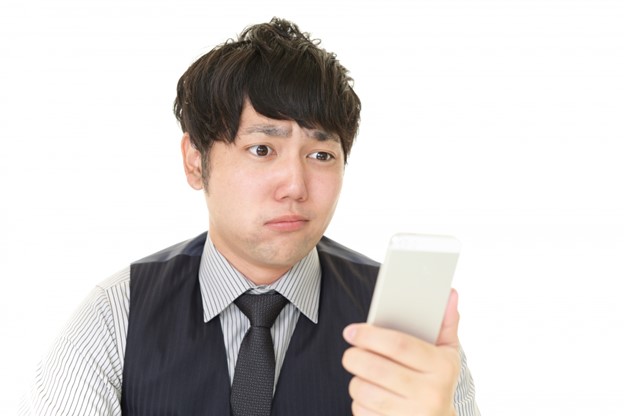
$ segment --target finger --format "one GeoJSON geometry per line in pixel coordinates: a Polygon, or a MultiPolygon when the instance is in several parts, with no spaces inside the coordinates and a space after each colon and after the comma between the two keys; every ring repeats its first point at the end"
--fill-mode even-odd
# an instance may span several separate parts
{"type": "Polygon", "coordinates": [[[459,348],[458,331],[459,322],[458,301],[458,294],[456,290],[452,289],[450,294],[440,332],[436,345],[441,346],[447,346],[455,348],[459,348]]]}
{"type": "Polygon", "coordinates": [[[413,409],[409,409],[409,403],[405,398],[401,397],[366,380],[354,376],[349,385],[349,393],[353,400],[353,404],[352,408],[354,415],[360,416],[377,415],[391,415],[414,414],[413,409]]]}
{"type": "Polygon", "coordinates": [[[353,401],[352,404],[352,415],[355,416],[385,416],[381,414],[370,409],[367,409],[357,402],[353,401]]]}
{"type": "Polygon", "coordinates": [[[415,391],[421,390],[423,378],[417,377],[414,370],[399,364],[387,358],[366,350],[357,347],[353,347],[344,352],[342,363],[344,368],[356,377],[374,384],[379,387],[392,392],[398,396],[405,397],[412,396],[415,391]]]}
{"type": "Polygon", "coordinates": [[[435,346],[410,335],[397,331],[374,326],[367,324],[351,324],[345,328],[343,335],[346,341],[355,346],[385,357],[391,360],[414,370],[426,372],[430,369],[435,368],[437,356],[435,350],[435,346]]]}

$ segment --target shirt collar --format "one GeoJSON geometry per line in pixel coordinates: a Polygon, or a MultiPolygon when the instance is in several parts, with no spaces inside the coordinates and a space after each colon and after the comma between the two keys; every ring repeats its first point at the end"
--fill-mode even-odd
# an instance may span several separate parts
{"type": "Polygon", "coordinates": [[[309,319],[314,323],[318,323],[318,312],[320,293],[321,269],[317,251],[315,247],[286,273],[275,282],[267,286],[257,286],[234,268],[227,260],[215,247],[208,237],[204,246],[199,269],[199,280],[204,312],[204,321],[207,322],[217,316],[242,294],[250,290],[261,292],[276,291],[285,297],[293,304],[309,319]]]}

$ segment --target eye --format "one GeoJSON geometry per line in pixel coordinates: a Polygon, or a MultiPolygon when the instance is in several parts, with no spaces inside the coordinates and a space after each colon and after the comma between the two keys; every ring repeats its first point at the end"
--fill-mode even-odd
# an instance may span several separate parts
{"type": "Polygon", "coordinates": [[[309,157],[316,160],[323,161],[329,161],[335,158],[332,154],[322,151],[318,151],[320,152],[314,152],[307,156],[309,157]]]}
{"type": "Polygon", "coordinates": [[[260,157],[264,157],[268,156],[274,152],[269,146],[265,145],[255,145],[250,147],[247,149],[252,155],[260,157]]]}

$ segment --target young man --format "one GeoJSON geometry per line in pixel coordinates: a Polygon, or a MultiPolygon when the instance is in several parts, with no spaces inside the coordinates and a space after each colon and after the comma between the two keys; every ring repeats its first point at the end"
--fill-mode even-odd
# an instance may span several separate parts
{"type": "Polygon", "coordinates": [[[182,153],[188,184],[204,192],[209,212],[209,232],[138,261],[100,285],[86,301],[41,364],[25,413],[53,415],[166,415],[345,415],[477,415],[473,384],[457,339],[457,294],[452,292],[438,343],[434,346],[409,335],[364,324],[372,293],[379,264],[322,236],[338,203],[345,165],[359,124],[360,103],[344,66],[291,23],[277,18],[269,23],[248,27],[236,41],[225,42],[196,61],[180,79],[174,110],[183,130],[182,153]],[[253,314],[271,308],[273,316],[262,324],[253,314]]]}

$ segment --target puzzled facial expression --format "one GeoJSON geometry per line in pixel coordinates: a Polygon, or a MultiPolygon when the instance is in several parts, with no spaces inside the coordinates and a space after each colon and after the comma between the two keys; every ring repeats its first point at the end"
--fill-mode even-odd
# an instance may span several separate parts
{"type": "Polygon", "coordinates": [[[344,170],[344,157],[339,138],[323,130],[302,128],[295,121],[270,119],[258,114],[248,102],[244,107],[235,143],[215,142],[210,151],[206,196],[209,213],[209,231],[211,239],[219,251],[240,271],[258,284],[274,281],[308,253],[318,242],[329,224],[335,210],[342,185],[344,170]]]}

